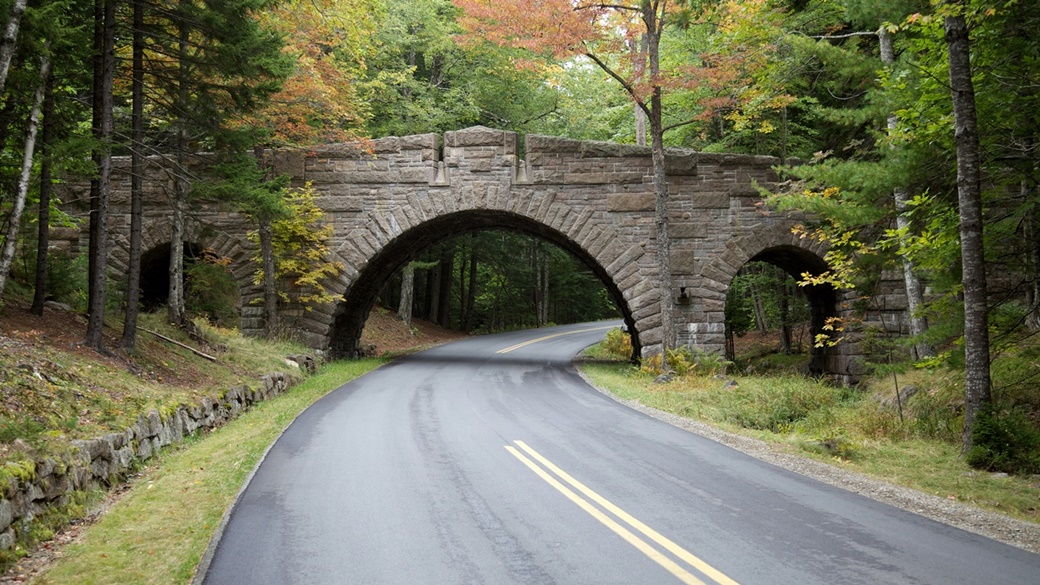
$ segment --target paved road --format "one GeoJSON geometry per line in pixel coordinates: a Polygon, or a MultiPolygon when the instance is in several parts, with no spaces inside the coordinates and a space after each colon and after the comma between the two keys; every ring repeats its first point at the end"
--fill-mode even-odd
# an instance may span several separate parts
{"type": "Polygon", "coordinates": [[[795,475],[626,408],[586,386],[569,365],[570,355],[602,337],[604,323],[473,338],[437,348],[384,367],[335,391],[305,412],[274,445],[234,509],[205,578],[205,584],[588,584],[737,583],[744,584],[1040,584],[1039,557],[795,475]]]}

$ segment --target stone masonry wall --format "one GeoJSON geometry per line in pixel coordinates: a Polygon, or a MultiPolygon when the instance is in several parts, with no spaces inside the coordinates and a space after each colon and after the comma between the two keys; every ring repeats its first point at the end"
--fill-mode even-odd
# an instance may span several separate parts
{"type": "Polygon", "coordinates": [[[70,504],[72,493],[111,488],[123,481],[134,468],[167,446],[179,443],[196,432],[214,429],[235,418],[254,404],[282,393],[292,384],[294,378],[283,373],[272,373],[262,377],[258,386],[240,386],[231,388],[219,396],[203,398],[198,404],[180,406],[166,416],[153,410],[120,433],[112,433],[90,440],[72,441],[72,454],[64,457],[47,457],[34,460],[6,486],[0,485],[0,550],[10,550],[30,529],[35,518],[48,508],[70,504]]]}

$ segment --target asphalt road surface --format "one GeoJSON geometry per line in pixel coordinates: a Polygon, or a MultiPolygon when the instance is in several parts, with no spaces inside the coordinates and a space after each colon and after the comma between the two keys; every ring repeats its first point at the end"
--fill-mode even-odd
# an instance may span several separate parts
{"type": "Polygon", "coordinates": [[[1040,584],[1040,557],[796,475],[631,410],[588,387],[569,364],[573,354],[603,337],[608,324],[598,323],[471,338],[403,359],[339,388],[303,413],[274,445],[234,507],[204,579],[209,584],[669,584],[1040,584]]]}

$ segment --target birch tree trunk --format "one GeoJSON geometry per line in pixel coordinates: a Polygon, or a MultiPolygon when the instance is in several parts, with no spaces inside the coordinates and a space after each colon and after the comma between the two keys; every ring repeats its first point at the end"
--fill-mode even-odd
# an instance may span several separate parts
{"type": "Polygon", "coordinates": [[[38,223],[37,260],[35,279],[34,298],[30,312],[39,316],[43,315],[48,288],[49,240],[50,205],[52,189],[51,176],[52,163],[50,149],[53,142],[54,116],[54,76],[50,75],[46,80],[42,123],[39,204],[38,223]]]}
{"type": "Polygon", "coordinates": [[[21,216],[24,210],[32,171],[35,149],[35,145],[42,106],[44,99],[46,82],[50,75],[51,59],[45,54],[40,60],[40,81],[35,93],[26,132],[22,165],[11,213],[8,218],[8,227],[0,254],[0,295],[2,295],[14,256],[17,241],[21,225],[21,216]]]}
{"type": "Polygon", "coordinates": [[[989,350],[987,293],[984,251],[981,193],[981,170],[978,127],[970,58],[970,39],[963,12],[959,10],[957,15],[944,17],[945,37],[949,58],[949,70],[955,125],[955,138],[957,154],[957,176],[964,297],[965,329],[964,333],[965,355],[965,416],[962,447],[965,452],[972,446],[971,431],[978,413],[991,403],[990,355],[989,350]]]}
{"type": "Polygon", "coordinates": [[[0,41],[0,93],[2,93],[5,86],[11,63],[16,47],[20,21],[25,11],[27,4],[27,0],[15,0],[11,7],[9,18],[0,41]]]}

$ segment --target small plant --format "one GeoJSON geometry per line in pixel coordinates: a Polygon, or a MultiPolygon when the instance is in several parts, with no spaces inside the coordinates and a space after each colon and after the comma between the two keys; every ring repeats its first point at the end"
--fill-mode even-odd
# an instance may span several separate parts
{"type": "Polygon", "coordinates": [[[186,267],[187,306],[191,312],[202,316],[215,325],[227,328],[234,327],[238,319],[239,287],[229,269],[230,259],[220,257],[212,249],[205,249],[197,260],[186,267]]]}
{"type": "Polygon", "coordinates": [[[997,471],[1012,474],[1023,474],[1040,473],[1040,432],[1020,410],[1014,409],[1002,410],[996,407],[984,410],[979,413],[971,429],[972,446],[966,454],[966,462],[973,467],[990,471],[997,471]]]}
{"type": "Polygon", "coordinates": [[[607,332],[604,342],[604,348],[610,356],[622,360],[627,360],[631,358],[632,354],[632,347],[631,336],[619,328],[615,328],[607,332]]]}

